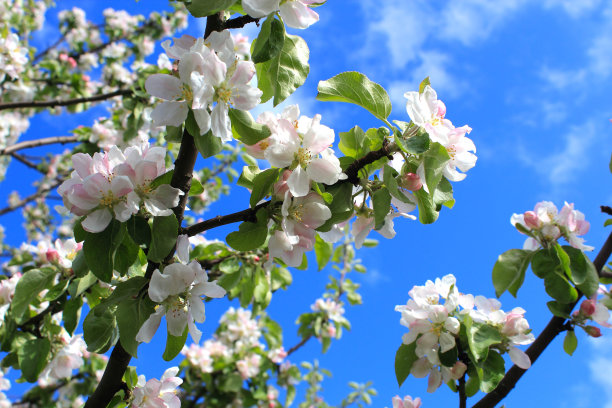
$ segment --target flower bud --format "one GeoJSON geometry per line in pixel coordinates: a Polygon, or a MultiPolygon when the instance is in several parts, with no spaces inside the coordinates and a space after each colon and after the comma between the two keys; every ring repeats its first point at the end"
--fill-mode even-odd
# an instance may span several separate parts
{"type": "Polygon", "coordinates": [[[590,336],[595,338],[600,337],[602,336],[601,331],[598,327],[592,326],[586,326],[584,329],[586,333],[590,336]]]}
{"type": "Polygon", "coordinates": [[[59,261],[59,255],[56,249],[49,249],[45,254],[47,261],[51,262],[55,262],[59,261]]]}
{"type": "Polygon", "coordinates": [[[418,175],[414,173],[407,173],[402,175],[398,184],[402,187],[412,191],[416,191],[422,188],[423,183],[418,175]]]}
{"type": "Polygon", "coordinates": [[[582,302],[580,306],[580,311],[583,315],[588,316],[592,316],[595,312],[595,301],[591,299],[587,299],[582,302]]]}
{"type": "Polygon", "coordinates": [[[541,223],[535,212],[531,211],[528,211],[524,213],[524,221],[526,226],[530,228],[539,228],[541,223]]]}

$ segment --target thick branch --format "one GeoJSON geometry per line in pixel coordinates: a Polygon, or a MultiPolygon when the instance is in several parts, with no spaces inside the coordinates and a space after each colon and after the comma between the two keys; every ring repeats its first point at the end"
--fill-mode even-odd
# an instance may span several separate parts
{"type": "MultiPolygon", "coordinates": [[[[261,208],[267,207],[270,203],[270,201],[259,204],[253,208],[246,209],[241,211],[223,216],[217,216],[211,219],[200,222],[184,229],[183,232],[188,235],[192,236],[210,229],[229,224],[242,221],[254,221],[256,212],[261,208]]],[[[358,172],[364,167],[384,157],[389,156],[398,150],[398,146],[394,143],[385,143],[382,148],[375,151],[370,152],[363,157],[353,162],[346,170],[347,179],[339,181],[337,183],[350,182],[354,184],[359,184],[358,172]]]]}
{"type": "Polygon", "coordinates": [[[252,22],[259,23],[260,18],[254,18],[248,15],[244,15],[244,16],[237,17],[226,21],[225,20],[224,27],[228,29],[232,29],[241,28],[248,24],[252,22]]]}
{"type": "Polygon", "coordinates": [[[102,407],[106,407],[109,402],[117,391],[121,389],[123,383],[122,378],[131,359],[131,355],[125,351],[119,341],[115,346],[112,352],[102,378],[94,393],[89,397],[84,407],[87,408],[102,407]]]}
{"type": "Polygon", "coordinates": [[[123,90],[119,90],[109,93],[97,95],[89,97],[76,98],[63,100],[59,99],[46,101],[9,102],[0,104],[0,110],[27,108],[42,108],[47,107],[68,106],[83,103],[103,101],[118,96],[129,95],[134,92],[128,88],[123,90]]]}
{"type": "Polygon", "coordinates": [[[79,140],[80,136],[75,135],[73,136],[57,136],[38,139],[25,141],[12,145],[0,150],[0,155],[4,155],[11,154],[16,151],[28,148],[32,148],[41,146],[46,145],[59,143],[60,144],[73,143],[79,140]]]}
{"type": "MultiPolygon", "coordinates": [[[[515,386],[518,381],[526,371],[514,365],[510,369],[494,390],[485,396],[472,407],[474,408],[494,408],[515,386]]],[[[532,363],[533,364],[555,337],[565,330],[565,319],[560,317],[555,316],[549,322],[545,328],[526,351],[532,363]]],[[[601,273],[603,267],[612,253],[612,234],[610,234],[593,262],[598,272],[601,273]]],[[[573,309],[580,298],[570,306],[569,310],[573,309]]]]}
{"type": "Polygon", "coordinates": [[[185,208],[191,184],[195,163],[198,156],[198,152],[192,135],[185,129],[183,133],[181,144],[175,163],[175,168],[171,182],[171,186],[180,189],[184,193],[180,198],[179,204],[173,210],[180,226],[182,222],[185,208]]]}

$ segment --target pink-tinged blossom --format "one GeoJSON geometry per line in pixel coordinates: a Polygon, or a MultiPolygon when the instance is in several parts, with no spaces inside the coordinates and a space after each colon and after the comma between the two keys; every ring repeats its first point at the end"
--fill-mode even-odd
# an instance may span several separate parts
{"type": "Polygon", "coordinates": [[[21,249],[30,251],[36,255],[39,263],[44,264],[51,263],[62,267],[68,269],[72,268],[72,262],[82,247],[82,243],[78,243],[73,239],[62,240],[58,238],[52,244],[48,238],[44,240],[39,241],[36,246],[25,244],[22,245],[21,249]]]}
{"type": "Polygon", "coordinates": [[[310,182],[313,181],[330,185],[347,177],[342,172],[339,161],[331,148],[335,139],[334,130],[320,123],[321,116],[316,114],[314,118],[309,118],[305,116],[299,116],[299,108],[295,105],[286,109],[276,123],[272,126],[268,125],[272,133],[271,137],[267,139],[269,146],[264,150],[264,155],[271,165],[280,168],[288,167],[293,171],[287,180],[287,184],[292,195],[296,197],[305,196],[310,190],[310,182]]]}
{"type": "Polygon", "coordinates": [[[261,356],[257,354],[250,354],[244,358],[237,361],[236,363],[236,367],[242,378],[246,379],[254,377],[258,374],[261,362],[261,356]]]}
{"type": "Polygon", "coordinates": [[[281,17],[287,26],[300,29],[304,29],[315,23],[319,20],[319,15],[308,6],[319,1],[317,0],[243,0],[243,7],[247,14],[256,18],[260,18],[279,10],[281,17]]]}
{"type": "Polygon", "coordinates": [[[529,236],[522,247],[528,250],[537,250],[542,246],[547,247],[552,243],[557,241],[560,237],[564,237],[572,247],[585,251],[590,251],[595,249],[591,246],[584,245],[584,239],[578,236],[588,233],[590,225],[583,213],[574,209],[574,204],[568,204],[566,201],[560,213],[554,203],[547,201],[538,202],[533,211],[528,211],[522,214],[513,214],[510,221],[512,225],[516,227],[518,223],[522,228],[517,227],[521,233],[525,233],[526,229],[529,236]]]}
{"type": "MultiPolygon", "coordinates": [[[[391,202],[396,208],[390,207],[389,212],[385,217],[383,226],[376,231],[386,238],[391,239],[395,237],[396,233],[394,229],[394,219],[400,216],[414,220],[416,217],[408,213],[416,208],[416,204],[401,202],[393,197],[391,202]]],[[[352,223],[351,233],[354,237],[355,241],[355,248],[360,249],[371,231],[375,228],[375,221],[371,207],[371,203],[368,203],[368,208],[358,215],[357,219],[352,223]]],[[[361,202],[357,201],[354,203],[359,206],[361,202]]]]}
{"type": "Polygon", "coordinates": [[[393,408],[420,408],[422,403],[420,398],[414,398],[414,399],[410,396],[405,396],[402,400],[402,398],[398,396],[394,396],[392,400],[393,408]]]}
{"type": "Polygon", "coordinates": [[[38,384],[43,387],[52,384],[61,379],[69,379],[72,375],[72,371],[81,367],[84,363],[83,358],[87,347],[84,341],[80,335],[72,336],[65,332],[61,336],[61,340],[64,345],[54,356],[50,363],[47,365],[40,375],[38,380],[38,384]]]}
{"type": "Polygon", "coordinates": [[[160,380],[155,379],[151,379],[145,382],[145,375],[139,375],[137,385],[133,391],[132,407],[137,408],[180,408],[181,404],[180,400],[177,395],[177,388],[182,384],[183,380],[175,375],[179,372],[179,367],[173,367],[166,370],[160,380]]]}
{"type": "Polygon", "coordinates": [[[13,79],[18,79],[21,73],[25,70],[25,66],[28,61],[27,55],[28,53],[27,47],[23,47],[17,34],[9,32],[0,37],[0,81],[4,80],[6,74],[13,79]]]}
{"type": "Polygon", "coordinates": [[[17,283],[21,276],[20,272],[16,274],[7,279],[0,280],[0,322],[4,322],[4,318],[10,306],[15,290],[17,283]]]}
{"type": "Polygon", "coordinates": [[[162,274],[157,268],[153,273],[149,286],[148,292],[150,299],[159,304],[156,310],[143,324],[136,337],[136,341],[149,343],[160,325],[161,319],[165,314],[169,333],[175,336],[181,336],[187,326],[192,339],[198,344],[201,337],[201,331],[195,326],[195,322],[201,323],[205,321],[205,308],[202,296],[217,298],[223,297],[226,293],[224,289],[216,284],[216,281],[208,282],[208,276],[196,259],[187,264],[188,258],[188,252],[184,247],[188,245],[186,237],[177,241],[177,253],[181,262],[176,262],[165,267],[162,274]]]}

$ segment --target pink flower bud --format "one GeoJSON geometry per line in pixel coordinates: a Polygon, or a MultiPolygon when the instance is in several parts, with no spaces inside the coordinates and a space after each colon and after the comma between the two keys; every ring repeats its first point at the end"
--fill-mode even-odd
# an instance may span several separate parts
{"type": "Polygon", "coordinates": [[[541,223],[535,212],[531,211],[528,211],[524,213],[524,221],[526,226],[530,228],[539,228],[541,223]]]}
{"type": "Polygon", "coordinates": [[[595,301],[591,299],[587,299],[582,302],[580,306],[580,312],[586,316],[592,316],[595,312],[595,301]]]}
{"type": "Polygon", "coordinates": [[[407,173],[402,175],[400,179],[399,185],[402,187],[412,191],[416,191],[422,188],[423,183],[418,175],[414,173],[407,173]]]}
{"type": "Polygon", "coordinates": [[[327,326],[326,330],[329,337],[335,337],[336,335],[336,330],[335,326],[331,325],[330,325],[328,326],[327,326]]]}
{"type": "Polygon", "coordinates": [[[255,262],[259,262],[260,261],[260,257],[255,255],[253,258],[253,259],[255,262]]]}
{"type": "Polygon", "coordinates": [[[590,336],[595,338],[600,337],[602,336],[601,331],[598,327],[592,326],[586,326],[584,329],[586,333],[590,336]]]}
{"type": "Polygon", "coordinates": [[[59,60],[63,62],[64,62],[68,61],[69,57],[68,54],[64,53],[60,53],[59,56],[59,60]]]}
{"type": "Polygon", "coordinates": [[[71,68],[75,68],[77,65],[77,63],[75,59],[71,57],[69,57],[67,61],[68,61],[68,62],[71,67],[71,68]]]}
{"type": "Polygon", "coordinates": [[[46,257],[47,261],[52,262],[57,262],[59,259],[59,255],[57,251],[53,249],[49,249],[46,253],[46,257]]]}

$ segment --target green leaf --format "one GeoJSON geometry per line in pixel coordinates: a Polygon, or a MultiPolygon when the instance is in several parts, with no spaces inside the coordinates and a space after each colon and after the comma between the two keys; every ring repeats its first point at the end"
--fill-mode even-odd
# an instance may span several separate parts
{"type": "Polygon", "coordinates": [[[138,259],[139,246],[133,241],[129,234],[125,234],[123,241],[120,246],[116,250],[113,262],[114,264],[114,269],[122,276],[126,275],[130,266],[138,259]]]}
{"type": "Polygon", "coordinates": [[[69,279],[64,279],[57,284],[52,287],[43,297],[42,300],[45,301],[51,301],[55,300],[61,296],[66,290],[70,281],[69,279]]]}
{"type": "Polygon", "coordinates": [[[354,158],[358,158],[362,156],[363,151],[363,147],[366,136],[366,134],[359,126],[355,126],[347,132],[339,132],[339,143],[338,147],[343,154],[354,158]]]}
{"type": "Polygon", "coordinates": [[[235,393],[239,392],[242,388],[243,380],[241,376],[236,372],[233,372],[229,374],[224,376],[223,375],[219,389],[222,391],[231,393],[235,393]]]}
{"type": "Polygon", "coordinates": [[[570,259],[568,255],[561,246],[557,243],[555,243],[554,247],[553,247],[558,258],[563,271],[564,271],[567,277],[572,281],[573,281],[572,272],[571,274],[570,265],[570,259]]]}
{"type": "Polygon", "coordinates": [[[332,202],[328,206],[332,214],[331,218],[327,220],[324,224],[316,229],[317,231],[326,232],[330,230],[332,226],[348,219],[354,213],[354,207],[352,193],[353,186],[349,183],[338,183],[334,185],[326,188],[326,193],[331,194],[333,198],[332,202]]]}
{"type": "Polygon", "coordinates": [[[559,260],[555,252],[550,251],[546,249],[541,249],[533,254],[531,262],[531,266],[532,270],[536,276],[542,279],[546,277],[550,273],[563,273],[560,266],[559,260]]]}
{"type": "Polygon", "coordinates": [[[431,85],[429,76],[428,76],[420,83],[419,88],[419,93],[421,94],[424,92],[425,88],[427,85],[431,85]]]}
{"type": "Polygon", "coordinates": [[[265,125],[255,122],[249,112],[235,109],[229,109],[229,118],[230,116],[234,137],[247,145],[253,145],[262,140],[268,138],[271,134],[270,129],[265,125]]]}
{"type": "Polygon", "coordinates": [[[568,305],[560,303],[556,301],[549,301],[548,303],[547,301],[547,306],[553,315],[567,319],[571,319],[571,317],[568,310],[568,305]]]}
{"type": "Polygon", "coordinates": [[[451,159],[445,147],[436,142],[432,144],[430,149],[424,154],[424,161],[425,181],[430,192],[434,192],[441,180],[443,175],[443,171],[447,162],[451,159]]]}
{"type": "Polygon", "coordinates": [[[97,277],[90,272],[83,277],[78,279],[78,281],[75,293],[70,295],[74,297],[79,296],[92,286],[94,284],[98,281],[97,277]]]}
{"type": "Polygon", "coordinates": [[[434,223],[437,219],[439,215],[438,210],[437,212],[436,207],[430,194],[426,192],[424,188],[415,191],[413,195],[417,198],[417,204],[419,211],[419,221],[423,224],[429,224],[434,223]]]}
{"type": "Polygon", "coordinates": [[[253,188],[251,194],[250,201],[250,205],[253,209],[259,202],[259,201],[270,194],[272,187],[277,180],[281,169],[275,168],[271,168],[261,172],[254,177],[253,182],[253,188]]]}
{"type": "Polygon", "coordinates": [[[168,330],[167,337],[166,346],[162,357],[165,361],[169,361],[175,358],[181,351],[186,342],[188,333],[188,327],[185,327],[183,334],[180,336],[173,336],[168,330]]]}
{"type": "Polygon", "coordinates": [[[491,350],[488,355],[482,366],[483,371],[481,385],[481,390],[486,393],[493,391],[504,376],[505,372],[505,365],[503,357],[495,350],[491,350]]]}
{"type": "Polygon", "coordinates": [[[588,297],[592,297],[597,291],[599,287],[599,279],[597,271],[590,259],[580,250],[569,246],[564,246],[563,249],[568,254],[570,261],[571,276],[578,289],[588,297]]]}
{"type": "Polygon", "coordinates": [[[204,192],[204,188],[200,182],[200,181],[192,177],[191,184],[189,191],[189,196],[196,196],[201,194],[204,192]]]}
{"type": "Polygon", "coordinates": [[[247,275],[247,278],[243,280],[240,287],[240,291],[239,298],[241,307],[245,308],[249,305],[253,298],[254,293],[255,285],[254,281],[250,275],[247,275]]]}
{"type": "Polygon", "coordinates": [[[458,350],[456,346],[451,349],[445,352],[442,352],[440,348],[438,351],[438,354],[440,361],[444,366],[449,367],[453,367],[454,365],[458,360],[458,350]]]}
{"type": "Polygon", "coordinates": [[[149,185],[151,189],[155,189],[161,185],[164,184],[170,184],[173,176],[174,170],[170,170],[165,173],[155,178],[149,185]]]}
{"type": "Polygon", "coordinates": [[[566,353],[571,356],[572,356],[576,349],[578,344],[576,335],[574,330],[566,330],[566,335],[564,339],[563,348],[566,353]]]}
{"type": "Polygon", "coordinates": [[[21,324],[30,318],[27,312],[30,304],[38,295],[42,291],[52,284],[53,280],[57,273],[56,271],[50,268],[42,268],[40,269],[31,269],[24,273],[17,283],[11,304],[11,313],[17,324],[21,324]]]}
{"type": "Polygon", "coordinates": [[[189,134],[193,137],[195,145],[197,149],[203,158],[207,158],[215,155],[221,151],[223,147],[221,139],[212,133],[212,129],[202,134],[196,121],[192,110],[190,108],[185,124],[185,126],[189,134]]]}
{"type": "Polygon", "coordinates": [[[34,339],[26,341],[17,351],[17,353],[19,360],[19,368],[21,369],[23,377],[29,382],[36,382],[39,375],[48,363],[47,359],[50,351],[50,343],[48,339],[43,338],[41,339],[34,339]]]}
{"type": "Polygon", "coordinates": [[[320,81],[318,85],[318,90],[317,99],[323,101],[332,101],[352,103],[360,106],[366,109],[376,117],[384,121],[390,115],[392,108],[390,99],[387,93],[383,87],[367,78],[364,74],[352,71],[341,73],[325,81],[320,81]]]}
{"type": "Polygon", "coordinates": [[[309,72],[309,50],[306,43],[301,37],[285,34],[282,50],[275,57],[264,63],[256,64],[258,85],[263,92],[261,102],[264,103],[274,96],[273,106],[276,106],[284,100],[304,83],[309,72]]]}
{"type": "Polygon", "coordinates": [[[442,177],[434,193],[433,197],[433,201],[436,206],[436,209],[439,211],[443,205],[449,208],[453,208],[455,201],[453,195],[453,189],[451,183],[444,177],[442,177]]]}
{"type": "Polygon", "coordinates": [[[81,308],[83,304],[83,301],[81,297],[76,297],[68,300],[65,305],[62,315],[64,323],[64,327],[67,332],[72,335],[78,324],[80,316],[81,308]]]}
{"type": "Polygon", "coordinates": [[[178,222],[174,214],[167,216],[162,216],[154,217],[152,228],[152,238],[151,245],[148,252],[147,257],[151,261],[159,263],[167,256],[174,247],[177,241],[178,233],[178,222]]]}
{"type": "Polygon", "coordinates": [[[223,10],[230,8],[237,0],[192,0],[191,3],[187,4],[186,7],[191,14],[195,17],[204,17],[209,16],[223,10]]]}
{"type": "Polygon", "coordinates": [[[143,324],[155,310],[155,303],[150,300],[148,296],[134,298],[133,296],[123,300],[118,304],[116,314],[115,312],[122,347],[133,357],[137,358],[137,350],[139,343],[134,339],[143,324]]]}
{"type": "Polygon", "coordinates": [[[466,316],[463,323],[466,325],[466,332],[470,349],[473,355],[477,361],[482,361],[486,359],[489,352],[489,346],[496,344],[501,343],[503,339],[498,329],[488,324],[473,322],[470,317],[466,316]]]}
{"type": "Polygon", "coordinates": [[[166,133],[165,140],[168,142],[180,143],[182,139],[183,131],[182,125],[177,127],[173,126],[166,126],[166,133]]]}
{"type": "Polygon", "coordinates": [[[392,196],[401,201],[405,203],[413,203],[413,201],[407,197],[399,187],[397,182],[395,178],[397,174],[396,170],[389,165],[385,164],[383,168],[383,181],[389,192],[392,196]]]}
{"type": "Polygon", "coordinates": [[[265,209],[261,208],[256,213],[257,222],[255,223],[247,221],[240,224],[239,231],[235,231],[227,235],[226,242],[234,249],[240,251],[247,251],[255,249],[263,245],[267,237],[268,232],[267,223],[267,213],[265,209]]]}
{"type": "Polygon", "coordinates": [[[385,187],[376,190],[372,195],[372,199],[374,212],[375,230],[379,230],[384,226],[385,222],[385,217],[390,213],[391,197],[389,190],[385,187]]]}
{"type": "Polygon", "coordinates": [[[396,353],[395,360],[395,373],[399,388],[403,383],[410,373],[411,368],[413,364],[418,358],[415,353],[416,345],[416,341],[408,345],[402,344],[398,349],[396,353]]]}
{"type": "Polygon", "coordinates": [[[252,191],[253,187],[253,183],[255,176],[261,172],[258,166],[255,165],[251,166],[244,166],[241,174],[237,182],[238,185],[246,188],[252,191]]]}
{"type": "Polygon", "coordinates": [[[431,144],[430,139],[427,133],[420,132],[415,135],[411,137],[406,138],[396,133],[395,136],[395,140],[401,150],[407,153],[417,155],[424,153],[430,149],[431,144]]]}
{"type": "Polygon", "coordinates": [[[278,56],[283,47],[285,36],[285,29],[284,24],[274,17],[274,13],[266,19],[262,25],[259,35],[254,43],[251,58],[254,63],[260,63],[268,61],[278,56]]]}
{"type": "Polygon", "coordinates": [[[90,310],[83,323],[83,337],[87,345],[87,350],[91,352],[99,352],[106,348],[113,339],[115,330],[116,323],[115,316],[108,307],[103,304],[101,304],[90,310]]]}
{"type": "Polygon", "coordinates": [[[319,271],[323,269],[329,261],[331,257],[333,250],[333,244],[325,241],[317,234],[315,239],[315,243],[314,247],[319,271]]]}
{"type": "Polygon", "coordinates": [[[557,272],[553,272],[546,275],[544,279],[545,289],[550,296],[561,303],[567,304],[572,303],[578,299],[578,293],[576,290],[570,283],[565,276],[557,272]]]}
{"type": "Polygon", "coordinates": [[[113,259],[116,250],[120,245],[127,231],[126,226],[118,221],[113,219],[104,231],[97,233],[87,233],[87,237],[83,245],[83,249],[89,269],[96,277],[104,282],[110,283],[114,267],[113,259]]]}
{"type": "Polygon", "coordinates": [[[138,216],[133,216],[126,222],[128,234],[132,237],[133,241],[139,245],[149,246],[151,239],[151,230],[149,225],[146,219],[142,217],[138,216]]]}
{"type": "Polygon", "coordinates": [[[85,276],[89,273],[89,269],[86,260],[84,251],[79,251],[76,256],[72,262],[72,269],[74,272],[76,277],[80,278],[85,276]]]}
{"type": "Polygon", "coordinates": [[[499,256],[494,266],[492,279],[497,297],[500,297],[507,289],[515,298],[519,289],[522,285],[525,277],[525,273],[530,261],[532,253],[534,252],[520,249],[512,249],[505,252],[499,256]]]}

